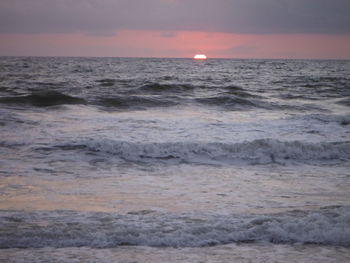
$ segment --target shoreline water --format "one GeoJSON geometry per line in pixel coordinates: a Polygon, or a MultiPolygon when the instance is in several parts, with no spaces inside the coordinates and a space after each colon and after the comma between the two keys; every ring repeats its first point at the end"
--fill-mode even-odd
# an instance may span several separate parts
{"type": "Polygon", "coordinates": [[[285,245],[247,244],[239,244],[235,245],[226,245],[215,247],[193,248],[181,248],[183,249],[167,248],[133,247],[122,247],[111,249],[72,248],[55,249],[49,248],[35,249],[31,249],[30,252],[22,249],[9,249],[1,250],[0,257],[0,261],[11,263],[34,262],[99,262],[103,263],[118,262],[129,263],[133,262],[152,263],[189,262],[204,262],[208,263],[225,262],[257,262],[279,262],[290,263],[294,262],[305,263],[331,263],[348,262],[350,258],[350,250],[347,248],[310,245],[297,245],[293,246],[285,245]]]}

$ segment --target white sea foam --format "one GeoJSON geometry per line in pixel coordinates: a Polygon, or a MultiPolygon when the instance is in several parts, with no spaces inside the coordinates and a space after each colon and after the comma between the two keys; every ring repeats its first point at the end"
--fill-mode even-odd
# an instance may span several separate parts
{"type": "Polygon", "coordinates": [[[1,212],[0,220],[2,227],[0,231],[0,248],[69,247],[116,247],[126,245],[136,245],[162,247],[195,247],[225,244],[240,242],[267,242],[279,244],[310,243],[350,247],[350,207],[329,207],[315,211],[303,212],[297,211],[279,214],[262,215],[249,215],[183,214],[179,215],[167,214],[150,214],[138,213],[123,215],[100,213],[86,213],[67,211],[22,213],[24,212],[1,212]]]}

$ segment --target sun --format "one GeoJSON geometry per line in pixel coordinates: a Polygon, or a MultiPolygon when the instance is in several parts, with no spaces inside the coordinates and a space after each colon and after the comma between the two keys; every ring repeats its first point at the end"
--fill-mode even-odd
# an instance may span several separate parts
{"type": "Polygon", "coordinates": [[[194,57],[194,59],[199,60],[203,60],[207,59],[207,56],[204,54],[196,54],[194,57]]]}

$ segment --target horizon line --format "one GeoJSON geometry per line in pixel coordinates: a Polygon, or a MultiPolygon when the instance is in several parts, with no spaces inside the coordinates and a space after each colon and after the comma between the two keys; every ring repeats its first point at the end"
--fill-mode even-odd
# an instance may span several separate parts
{"type": "MultiPolygon", "coordinates": [[[[20,57],[49,58],[114,58],[137,59],[189,59],[194,60],[194,58],[192,57],[155,57],[149,56],[151,57],[143,56],[138,57],[136,56],[74,56],[58,55],[54,56],[42,55],[0,55],[0,57],[20,57]]],[[[208,57],[208,55],[206,60],[214,60],[212,59],[219,60],[310,60],[321,61],[319,60],[327,61],[325,60],[332,61],[349,61],[350,59],[350,58],[258,58],[260,57],[255,58],[251,58],[219,57],[208,57]]]]}

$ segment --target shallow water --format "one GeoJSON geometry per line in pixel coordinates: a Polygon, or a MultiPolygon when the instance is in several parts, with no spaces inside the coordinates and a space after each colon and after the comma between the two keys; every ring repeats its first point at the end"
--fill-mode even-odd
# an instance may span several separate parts
{"type": "Polygon", "coordinates": [[[284,245],[248,244],[231,244],[222,246],[199,248],[160,248],[144,247],[140,246],[136,247],[121,247],[110,249],[93,249],[84,247],[80,248],[61,248],[57,249],[47,248],[26,250],[20,249],[11,249],[1,250],[0,259],[10,263],[31,262],[113,262],[121,262],[125,263],[138,262],[152,263],[189,262],[193,262],[197,263],[202,262],[214,263],[219,262],[285,262],[315,263],[322,262],[348,262],[350,258],[349,252],[346,248],[309,245],[294,245],[296,246],[284,245]]]}
{"type": "Polygon", "coordinates": [[[350,63],[346,61],[225,60],[196,61],[185,59],[54,58],[2,58],[0,62],[0,133],[0,234],[1,260],[26,261],[78,262],[95,261],[110,262],[111,257],[123,262],[225,262],[232,260],[247,262],[296,262],[344,262],[349,258],[350,234],[350,116],[349,112],[350,80],[350,63]]]}

